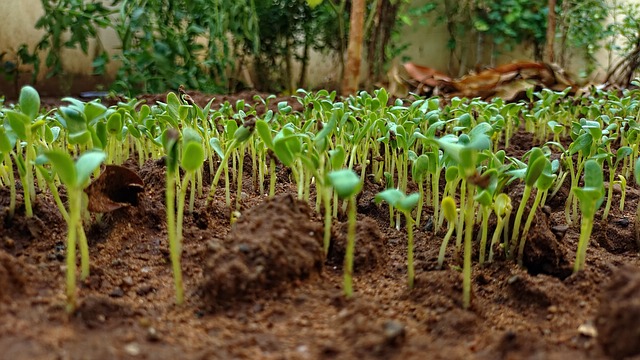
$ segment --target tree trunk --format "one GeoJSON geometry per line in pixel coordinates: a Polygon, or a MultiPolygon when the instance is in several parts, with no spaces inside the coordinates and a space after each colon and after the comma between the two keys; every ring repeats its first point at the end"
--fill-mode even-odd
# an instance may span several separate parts
{"type": "Polygon", "coordinates": [[[556,14],[555,10],[556,4],[556,0],[548,0],[548,17],[547,21],[546,42],[544,54],[544,61],[547,63],[553,63],[555,60],[554,44],[556,29],[556,14]]]}
{"type": "Polygon", "coordinates": [[[342,84],[342,95],[347,96],[356,93],[358,86],[360,70],[361,59],[363,40],[363,34],[365,9],[365,0],[353,0],[352,4],[350,20],[349,39],[347,54],[347,61],[342,84]]]}

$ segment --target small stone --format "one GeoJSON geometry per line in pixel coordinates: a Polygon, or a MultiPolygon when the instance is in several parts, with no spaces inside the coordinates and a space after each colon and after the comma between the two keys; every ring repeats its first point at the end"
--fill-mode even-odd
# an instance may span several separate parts
{"type": "Polygon", "coordinates": [[[133,280],[131,276],[127,276],[122,279],[122,284],[128,286],[132,286],[134,284],[133,280]]]}
{"type": "Polygon", "coordinates": [[[397,344],[403,341],[405,337],[405,327],[402,323],[392,320],[384,323],[384,335],[387,343],[392,344],[397,344]]]}
{"type": "Polygon", "coordinates": [[[565,234],[569,228],[569,226],[567,225],[556,225],[551,228],[551,230],[554,234],[555,235],[560,238],[564,237],[565,234]]]}
{"type": "Polygon", "coordinates": [[[596,338],[598,334],[597,330],[593,324],[591,323],[586,323],[581,325],[580,325],[578,329],[578,333],[583,336],[591,338],[596,338]]]}
{"type": "Polygon", "coordinates": [[[109,295],[110,297],[119,298],[124,296],[124,292],[122,288],[121,287],[117,287],[113,289],[109,295]]]}
{"type": "Polygon", "coordinates": [[[620,226],[623,227],[628,227],[630,223],[629,219],[626,217],[625,217],[615,220],[615,223],[620,226]]]}
{"type": "Polygon", "coordinates": [[[98,315],[97,316],[97,320],[102,323],[106,322],[106,318],[104,314],[100,314],[98,315]]]}
{"type": "Polygon", "coordinates": [[[556,305],[552,305],[550,306],[549,306],[547,310],[548,310],[549,313],[553,314],[558,312],[558,307],[556,305]]]}
{"type": "Polygon", "coordinates": [[[510,286],[511,285],[515,283],[520,280],[520,276],[516,275],[515,275],[511,277],[507,280],[507,282],[510,286]]]}
{"type": "Polygon", "coordinates": [[[149,327],[147,331],[147,340],[148,340],[152,342],[156,342],[161,340],[161,338],[159,334],[155,328],[153,327],[149,327]]]}
{"type": "Polygon", "coordinates": [[[550,206],[546,205],[542,207],[542,210],[546,215],[550,215],[552,212],[552,210],[550,206]]]}
{"type": "Polygon", "coordinates": [[[126,345],[125,344],[124,350],[128,355],[132,356],[136,356],[140,355],[141,351],[139,344],[133,342],[126,345]]]}
{"type": "Polygon", "coordinates": [[[14,247],[15,245],[15,241],[12,239],[6,236],[4,238],[4,246],[9,249],[14,247]]]}
{"type": "Polygon", "coordinates": [[[149,327],[150,327],[151,323],[150,319],[146,317],[141,317],[138,321],[139,325],[146,328],[149,327]]]}
{"type": "Polygon", "coordinates": [[[136,294],[139,296],[145,296],[155,290],[156,289],[152,286],[148,285],[142,285],[136,289],[136,294]]]}

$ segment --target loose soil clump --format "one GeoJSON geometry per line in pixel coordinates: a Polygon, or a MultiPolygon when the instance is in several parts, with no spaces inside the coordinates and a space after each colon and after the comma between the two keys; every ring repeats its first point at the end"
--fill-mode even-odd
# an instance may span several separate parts
{"type": "Polygon", "coordinates": [[[307,278],[321,271],[324,260],[322,245],[322,226],[312,219],[312,212],[307,203],[297,200],[290,194],[272,199],[245,212],[222,243],[212,243],[209,248],[211,252],[205,267],[206,276],[203,291],[210,306],[230,305],[239,300],[248,300],[268,290],[273,290],[290,283],[307,278]]]}

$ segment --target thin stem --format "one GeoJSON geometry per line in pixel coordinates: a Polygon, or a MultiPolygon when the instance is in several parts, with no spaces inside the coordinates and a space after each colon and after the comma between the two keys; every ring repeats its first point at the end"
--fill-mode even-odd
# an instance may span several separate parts
{"type": "Polygon", "coordinates": [[[411,290],[414,286],[415,271],[414,268],[414,238],[413,233],[414,221],[411,216],[410,212],[406,212],[405,215],[407,223],[408,245],[407,259],[408,267],[407,272],[408,270],[408,285],[411,290]]]}
{"type": "Polygon", "coordinates": [[[167,171],[166,178],[166,202],[167,228],[170,251],[170,255],[174,279],[174,284],[176,295],[176,304],[180,305],[184,302],[184,297],[182,275],[180,263],[181,247],[177,236],[176,229],[175,198],[175,192],[176,188],[175,183],[175,173],[167,171]]]}
{"type": "Polygon", "coordinates": [[[352,282],[353,266],[353,261],[355,245],[356,223],[356,203],[355,196],[353,196],[348,199],[348,222],[347,243],[344,268],[344,292],[346,297],[349,298],[353,296],[353,286],[352,282]]]}

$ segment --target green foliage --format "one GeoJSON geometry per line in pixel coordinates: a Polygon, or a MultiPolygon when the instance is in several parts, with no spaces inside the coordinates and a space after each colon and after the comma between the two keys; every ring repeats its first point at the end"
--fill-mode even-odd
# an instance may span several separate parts
{"type": "Polygon", "coordinates": [[[251,0],[236,1],[226,0],[215,1],[199,0],[193,1],[135,0],[137,1],[122,1],[114,27],[122,44],[122,53],[119,59],[122,63],[115,86],[115,90],[133,93],[144,92],[162,92],[168,89],[176,89],[181,85],[206,91],[222,91],[228,79],[227,70],[234,67],[234,49],[242,46],[246,42],[258,43],[257,22],[255,9],[251,0]]]}

